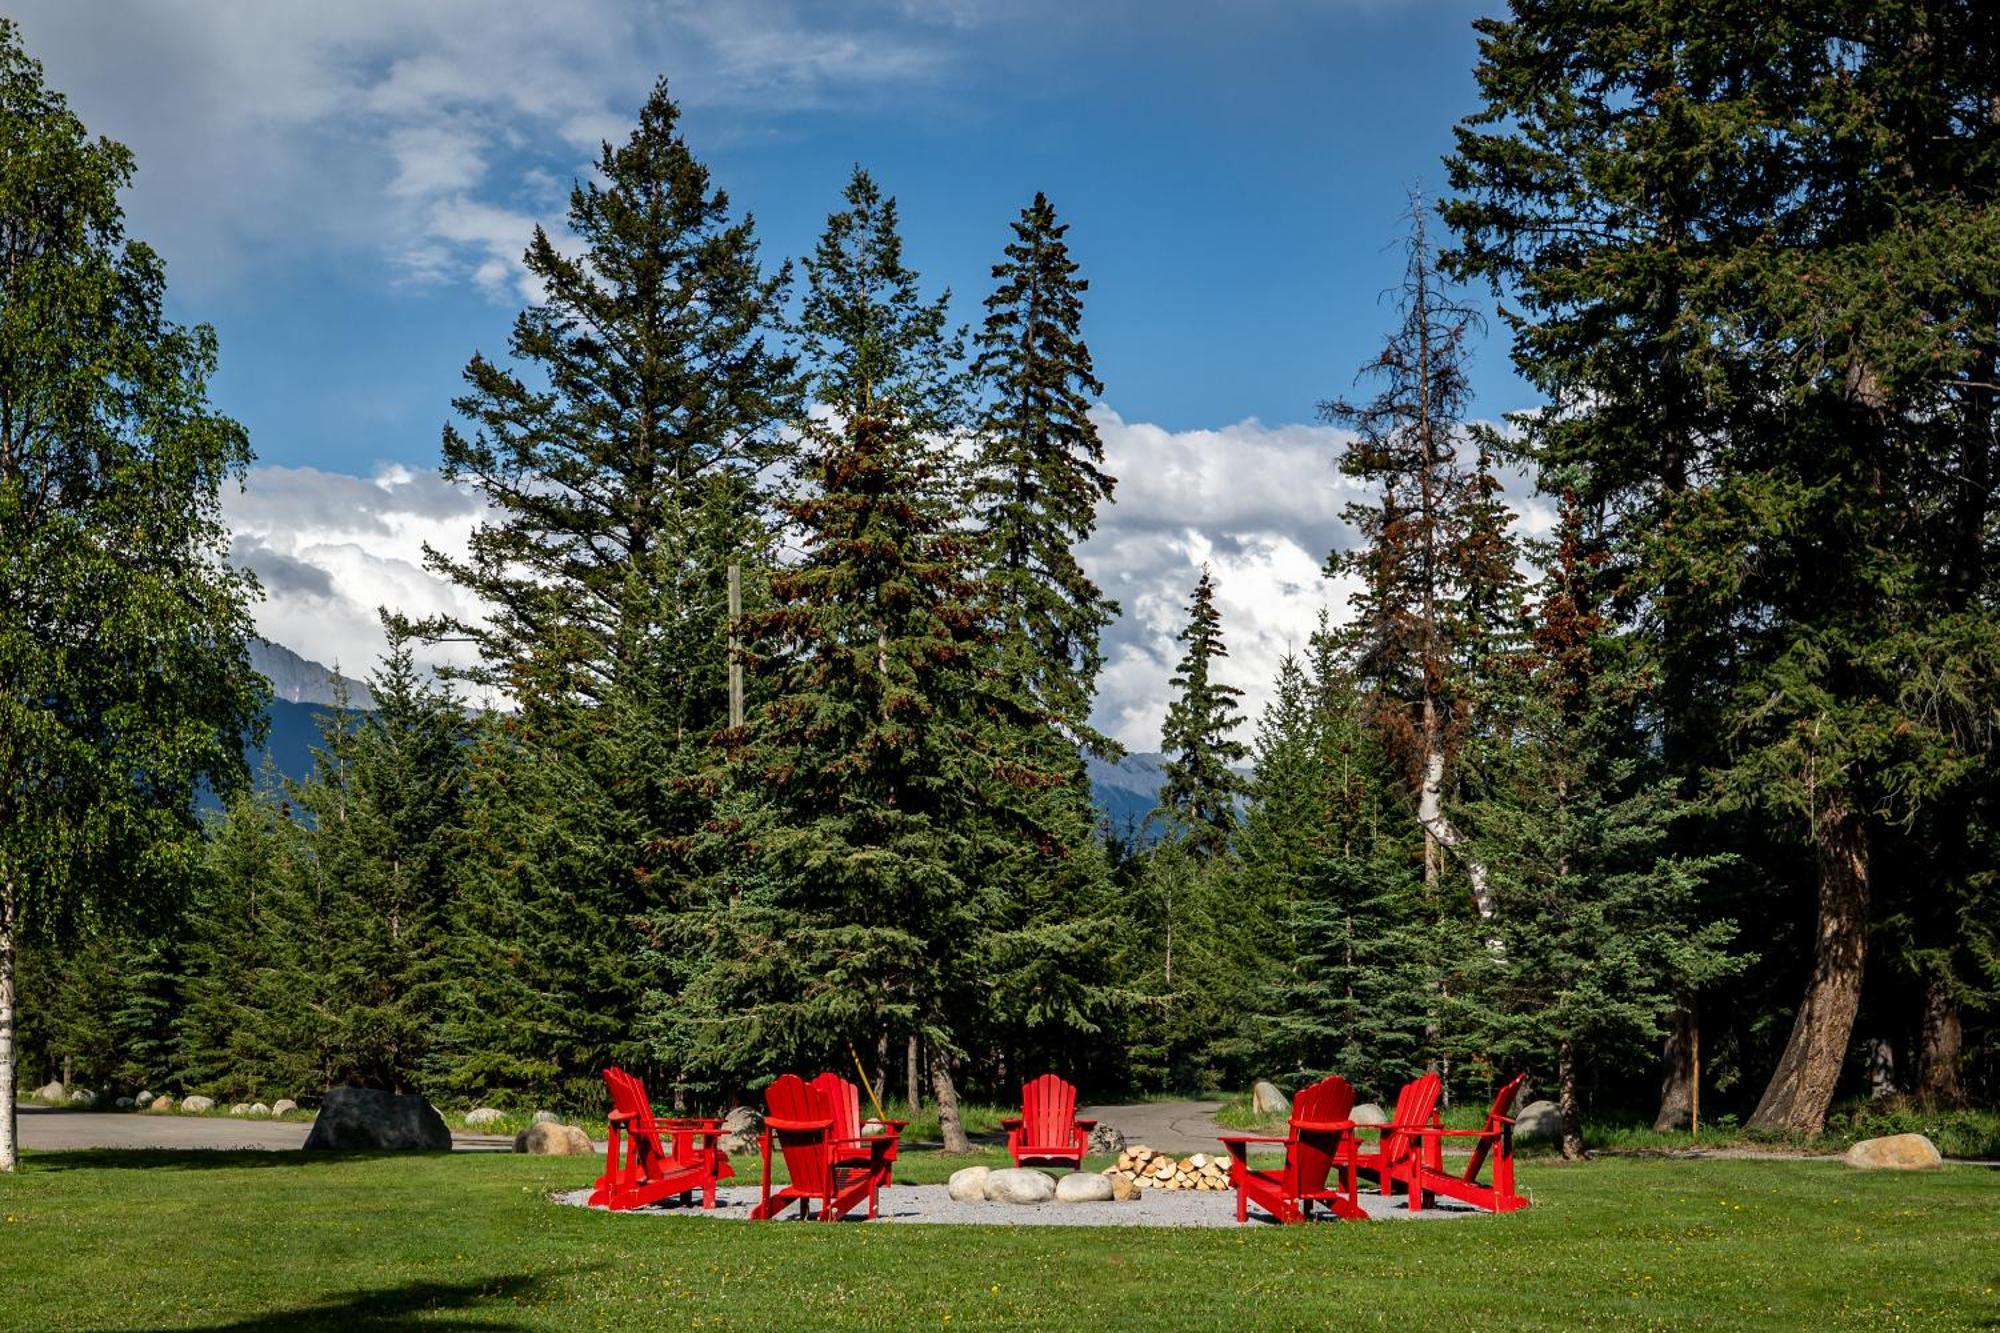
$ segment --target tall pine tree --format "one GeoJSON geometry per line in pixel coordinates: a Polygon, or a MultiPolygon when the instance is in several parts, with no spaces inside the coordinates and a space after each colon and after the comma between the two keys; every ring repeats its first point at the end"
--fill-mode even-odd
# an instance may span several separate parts
{"type": "Polygon", "coordinates": [[[1243,691],[1214,678],[1215,664],[1227,655],[1211,570],[1204,564],[1189,605],[1189,620],[1177,637],[1187,647],[1170,683],[1175,692],[1163,725],[1161,743],[1167,759],[1157,812],[1170,821],[1170,836],[1183,843],[1198,860],[1211,860],[1227,854],[1237,825],[1237,803],[1249,790],[1249,782],[1237,769],[1249,755],[1249,748],[1234,736],[1243,721],[1237,705],[1243,691]]]}

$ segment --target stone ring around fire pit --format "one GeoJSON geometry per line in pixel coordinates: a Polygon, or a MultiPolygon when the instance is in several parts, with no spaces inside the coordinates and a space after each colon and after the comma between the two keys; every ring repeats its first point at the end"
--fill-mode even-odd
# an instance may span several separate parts
{"type": "Polygon", "coordinates": [[[947,1188],[950,1198],[961,1203],[982,1201],[1021,1204],[1105,1202],[1117,1197],[1112,1179],[1099,1173],[1076,1171],[1054,1178],[1044,1171],[1026,1168],[992,1169],[981,1165],[958,1170],[950,1178],[947,1188]]]}

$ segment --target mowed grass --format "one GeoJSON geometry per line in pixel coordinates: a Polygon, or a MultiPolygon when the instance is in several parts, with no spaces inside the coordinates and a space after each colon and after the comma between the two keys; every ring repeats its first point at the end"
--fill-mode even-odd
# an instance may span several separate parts
{"type": "MultiPolygon", "coordinates": [[[[1606,1160],[1574,1167],[1539,1163],[1523,1173],[1537,1206],[1517,1216],[1456,1221],[1170,1230],[779,1224],[614,1216],[550,1204],[548,1193],[589,1183],[597,1162],[492,1154],[308,1157],[293,1154],[87,1152],[35,1154],[0,1189],[0,1326],[12,1328],[373,1328],[425,1323],[483,1328],[864,1326],[869,1327],[1299,1328],[1311,1326],[1630,1328],[1992,1327],[2000,1316],[2000,1173],[1968,1166],[1915,1175],[1858,1174],[1825,1162],[1606,1160]]],[[[964,1160],[908,1153],[904,1178],[938,1180],[964,1160]]]]}

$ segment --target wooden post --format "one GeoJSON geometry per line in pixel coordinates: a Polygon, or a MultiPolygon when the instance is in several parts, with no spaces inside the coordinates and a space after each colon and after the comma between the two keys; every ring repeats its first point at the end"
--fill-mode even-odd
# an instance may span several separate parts
{"type": "Polygon", "coordinates": [[[1690,1022],[1690,1122],[1691,1138],[1699,1139],[1700,1055],[1700,1028],[1698,1022],[1690,1022]]]}
{"type": "Polygon", "coordinates": [[[744,723],[744,685],[738,622],[742,613],[740,565],[732,562],[727,568],[727,584],[729,627],[729,723],[732,729],[742,727],[744,723]]]}

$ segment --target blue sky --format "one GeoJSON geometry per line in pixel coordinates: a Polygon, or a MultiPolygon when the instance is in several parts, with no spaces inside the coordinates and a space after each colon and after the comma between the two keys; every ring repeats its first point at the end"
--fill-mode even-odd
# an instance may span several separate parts
{"type": "MultiPolygon", "coordinates": [[[[26,42],[92,129],[131,144],[141,171],[128,203],[132,230],[165,252],[178,313],[215,324],[223,346],[216,400],[250,427],[261,466],[234,505],[241,554],[271,586],[266,632],[310,654],[364,665],[376,642],[362,612],[381,600],[450,600],[415,568],[419,537],[451,545],[477,511],[427,478],[462,365],[475,349],[498,354],[525,292],[516,261],[530,224],[560,225],[564,192],[604,136],[621,136],[656,74],[665,73],[684,106],[686,135],[739,207],[753,211],[772,261],[808,250],[853,163],[864,163],[901,202],[910,261],[972,321],[1012,216],[1040,188],[1057,204],[1092,288],[1086,331],[1104,381],[1107,438],[1128,482],[1092,553],[1101,581],[1126,600],[1102,719],[1133,744],[1151,744],[1179,604],[1201,561],[1215,563],[1239,639],[1236,668],[1257,696],[1278,655],[1341,597],[1310,574],[1341,534],[1336,432],[1306,424],[1378,345],[1388,314],[1378,297],[1401,263],[1392,246],[1407,187],[1439,189],[1453,122],[1474,107],[1472,19],[1492,6],[1448,0],[1244,0],[1236,5],[947,1],[856,4],[470,1],[132,5],[103,0],[33,0],[14,6],[26,42]]],[[[1489,417],[1529,402],[1493,335],[1476,368],[1477,411],[1489,417]]]]}

